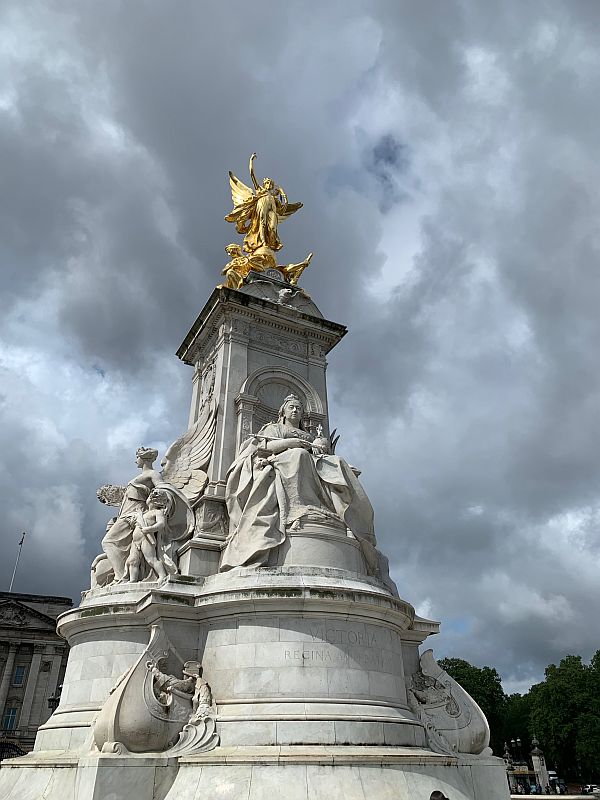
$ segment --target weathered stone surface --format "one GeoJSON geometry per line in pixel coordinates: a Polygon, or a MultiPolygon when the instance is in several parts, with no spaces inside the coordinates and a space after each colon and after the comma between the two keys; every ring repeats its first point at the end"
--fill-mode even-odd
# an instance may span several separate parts
{"type": "MultiPolygon", "coordinates": [[[[177,462],[178,453],[204,420],[215,422],[209,462],[201,462],[208,482],[193,479],[205,494],[184,496],[188,537],[172,554],[178,570],[159,581],[139,580],[94,586],[78,608],[62,616],[59,628],[72,646],[60,706],[39,732],[34,755],[0,774],[0,796],[22,800],[25,771],[34,775],[29,796],[51,800],[197,800],[202,797],[262,800],[285,790],[286,797],[315,800],[343,796],[352,800],[413,800],[440,789],[454,800],[506,800],[508,792],[503,760],[488,757],[483,723],[466,696],[460,696],[461,725],[451,726],[437,707],[450,701],[430,693],[423,677],[431,665],[420,661],[419,645],[440,626],[418,616],[389,579],[386,558],[377,550],[371,508],[354,469],[334,453],[330,436],[325,375],[327,352],[343,337],[346,328],[324,319],[312,301],[263,274],[238,290],[216,289],[177,354],[194,369],[190,430],[168,456],[186,476],[195,466],[177,462]],[[200,705],[199,662],[211,701],[200,705]],[[238,551],[248,550],[244,558],[231,558],[235,536],[246,536],[238,551]],[[160,650],[151,648],[150,631],[160,630],[160,650]],[[198,662],[196,672],[178,679],[185,664],[198,662]],[[272,480],[260,496],[264,470],[273,470],[272,480]],[[253,548],[256,540],[278,537],[272,546],[253,548]],[[239,500],[242,522],[234,522],[233,504],[239,500]],[[184,708],[172,730],[167,725],[179,707],[184,708]],[[59,772],[70,777],[61,787],[55,778],[59,772]]],[[[140,530],[148,526],[139,500],[140,530]]]]}

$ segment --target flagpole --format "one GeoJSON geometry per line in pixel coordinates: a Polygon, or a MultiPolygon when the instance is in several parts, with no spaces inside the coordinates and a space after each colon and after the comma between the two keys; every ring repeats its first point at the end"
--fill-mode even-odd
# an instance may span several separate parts
{"type": "Polygon", "coordinates": [[[26,532],[23,532],[19,543],[19,547],[17,556],[12,576],[9,588],[9,592],[12,592],[12,590],[21,554],[24,541],[25,540],[26,532]]]}

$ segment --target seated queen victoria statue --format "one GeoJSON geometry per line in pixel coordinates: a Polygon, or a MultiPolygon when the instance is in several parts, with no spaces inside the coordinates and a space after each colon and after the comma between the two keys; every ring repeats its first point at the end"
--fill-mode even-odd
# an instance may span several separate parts
{"type": "MultiPolygon", "coordinates": [[[[287,529],[296,529],[305,521],[319,521],[338,529],[347,527],[360,543],[367,562],[377,561],[380,554],[375,549],[372,506],[354,471],[346,461],[330,453],[330,440],[311,434],[302,426],[303,406],[297,396],[290,394],[279,408],[278,421],[266,425],[244,442],[237,457],[228,471],[226,493],[229,518],[229,535],[221,557],[221,572],[239,566],[265,566],[269,560],[270,552],[284,542],[287,529]]],[[[378,573],[377,565],[372,572],[378,573]]]]}

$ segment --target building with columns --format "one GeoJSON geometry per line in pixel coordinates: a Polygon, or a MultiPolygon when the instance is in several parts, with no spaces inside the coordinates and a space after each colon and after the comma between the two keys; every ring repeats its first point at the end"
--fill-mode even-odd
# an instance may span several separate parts
{"type": "Polygon", "coordinates": [[[62,682],[68,654],[68,645],[56,632],[56,619],[62,613],[70,609],[73,604],[71,598],[4,592],[0,592],[0,755],[13,755],[31,750],[33,746],[37,728],[50,717],[51,709],[49,705],[62,682]]]}

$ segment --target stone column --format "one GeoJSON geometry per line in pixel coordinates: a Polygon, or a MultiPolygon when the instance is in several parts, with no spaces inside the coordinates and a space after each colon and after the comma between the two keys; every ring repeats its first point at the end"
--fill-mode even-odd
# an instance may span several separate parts
{"type": "Polygon", "coordinates": [[[30,718],[31,710],[39,675],[41,659],[45,646],[43,645],[34,645],[34,652],[28,674],[19,723],[19,728],[27,728],[30,718]]]}
{"type": "Polygon", "coordinates": [[[1,718],[4,712],[4,707],[6,702],[12,679],[15,659],[18,647],[18,643],[10,643],[9,650],[0,687],[0,726],[2,722],[1,718]]]}

